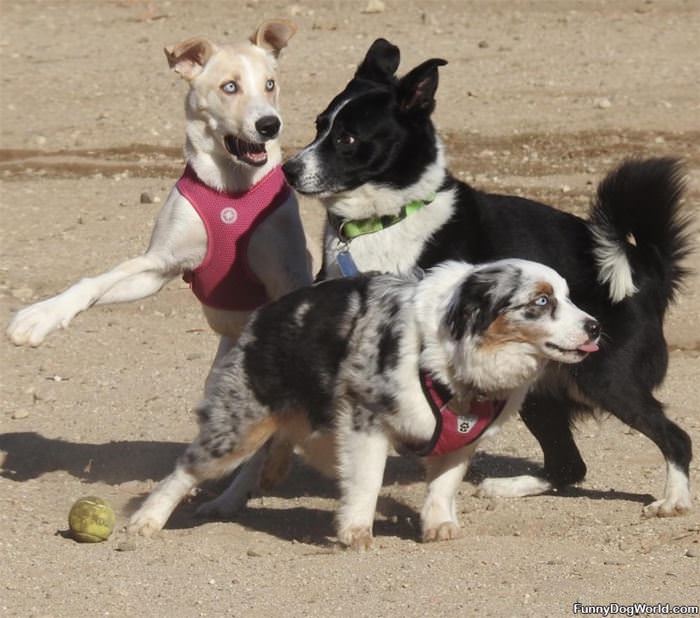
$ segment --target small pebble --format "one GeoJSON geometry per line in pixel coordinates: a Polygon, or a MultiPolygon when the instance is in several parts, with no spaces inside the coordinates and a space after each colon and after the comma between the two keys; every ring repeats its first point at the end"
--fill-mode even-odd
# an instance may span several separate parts
{"type": "Polygon", "coordinates": [[[685,555],[687,557],[693,558],[696,558],[700,556],[700,552],[698,549],[692,548],[687,549],[685,555]]]}
{"type": "Polygon", "coordinates": [[[248,551],[247,549],[247,556],[252,557],[260,557],[263,555],[253,549],[249,549],[248,551]]]}
{"type": "Polygon", "coordinates": [[[612,105],[611,100],[605,97],[602,97],[594,99],[593,103],[595,108],[602,109],[606,109],[611,107],[612,105]]]}
{"type": "Polygon", "coordinates": [[[21,409],[16,411],[12,414],[12,419],[17,420],[25,419],[29,416],[29,412],[25,409],[21,409]]]}
{"type": "Polygon", "coordinates": [[[132,540],[126,540],[121,542],[115,547],[115,551],[125,552],[136,551],[137,547],[136,543],[132,540]]]}
{"type": "Polygon", "coordinates": [[[385,11],[385,3],[381,0],[369,0],[365,8],[361,13],[370,14],[374,14],[381,13],[385,11]]]}
{"type": "Polygon", "coordinates": [[[478,43],[478,47],[483,49],[489,47],[489,45],[488,41],[484,40],[483,40],[478,43]]]}
{"type": "Polygon", "coordinates": [[[151,194],[147,192],[142,192],[140,195],[140,203],[145,204],[150,204],[154,202],[153,198],[151,194]]]}

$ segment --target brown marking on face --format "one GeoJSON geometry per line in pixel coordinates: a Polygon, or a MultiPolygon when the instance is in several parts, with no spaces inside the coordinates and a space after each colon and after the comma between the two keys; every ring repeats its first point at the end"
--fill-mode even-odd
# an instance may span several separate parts
{"type": "Polygon", "coordinates": [[[536,344],[544,338],[546,338],[547,333],[543,330],[535,327],[529,324],[525,324],[518,320],[513,320],[509,313],[505,312],[497,317],[488,327],[483,336],[479,347],[483,349],[489,350],[506,345],[510,343],[529,343],[536,344]]]}
{"type": "Polygon", "coordinates": [[[543,295],[550,297],[554,296],[554,291],[552,286],[547,282],[542,281],[536,283],[534,293],[536,298],[543,295]]]}

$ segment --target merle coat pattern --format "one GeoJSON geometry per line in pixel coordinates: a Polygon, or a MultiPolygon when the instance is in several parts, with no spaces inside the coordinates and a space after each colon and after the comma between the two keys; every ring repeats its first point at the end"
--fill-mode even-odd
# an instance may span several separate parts
{"type": "MultiPolygon", "coordinates": [[[[469,415],[474,397],[504,401],[504,409],[493,424],[467,444],[425,457],[429,489],[421,515],[423,540],[453,539],[459,531],[455,495],[477,441],[519,408],[527,389],[549,359],[575,364],[597,349],[599,324],[569,300],[567,284],[552,268],[520,260],[507,260],[478,267],[451,261],[433,269],[420,282],[385,274],[327,281],[293,293],[255,312],[235,347],[224,358],[213,377],[205,400],[198,406],[199,435],[181,457],[174,472],[161,483],[132,518],[128,530],[148,536],[162,527],[180,500],[199,482],[228,473],[265,451],[263,444],[275,434],[306,452],[323,443],[331,456],[327,466],[336,470],[342,492],[337,524],[340,543],[362,549],[371,545],[373,517],[389,447],[424,452],[419,447],[432,442],[439,426],[419,378],[425,372],[452,391],[451,408],[469,415]]],[[[200,513],[220,515],[228,510],[235,484],[223,494],[200,508],[200,513]]]]}

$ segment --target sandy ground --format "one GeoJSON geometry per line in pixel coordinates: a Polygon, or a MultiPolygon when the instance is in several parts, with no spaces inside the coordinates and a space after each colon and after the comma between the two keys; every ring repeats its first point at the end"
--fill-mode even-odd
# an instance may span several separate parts
{"type": "MultiPolygon", "coordinates": [[[[697,603],[700,598],[700,523],[696,514],[665,520],[642,520],[641,507],[663,492],[664,472],[661,455],[647,439],[610,418],[581,425],[576,435],[590,470],[585,483],[564,493],[519,500],[483,500],[472,496],[475,481],[486,474],[524,473],[540,465],[541,452],[520,421],[513,421],[477,457],[461,491],[460,508],[465,538],[447,543],[419,544],[416,515],[424,490],[417,461],[391,458],[375,525],[377,549],[364,555],[340,550],[333,544],[334,485],[299,464],[279,490],[251,501],[249,509],[231,522],[199,522],[193,516],[195,503],[182,505],[161,537],[129,546],[120,532],[100,545],[80,545],[65,537],[68,508],[79,496],[96,494],[113,502],[121,526],[153,482],[165,475],[196,429],[190,409],[197,400],[217,342],[184,284],[176,280],[156,297],[136,304],[90,310],[35,350],[1,343],[0,435],[0,614],[8,616],[272,616],[571,615],[574,603],[697,603]]],[[[162,47],[198,33],[219,41],[247,36],[263,18],[294,15],[301,29],[281,61],[286,147],[290,153],[310,141],[315,116],[347,80],[373,38],[383,36],[402,47],[402,72],[428,57],[444,56],[436,121],[446,138],[453,171],[481,187],[530,195],[582,215],[596,183],[605,170],[627,156],[673,154],[688,161],[690,181],[687,207],[697,211],[700,198],[700,57],[697,51],[700,7],[694,0],[528,1],[387,0],[381,13],[363,13],[366,2],[186,1],[0,0],[0,176],[1,200],[0,322],[24,304],[56,293],[81,276],[101,271],[144,248],[159,203],[140,204],[142,191],[162,201],[181,168],[184,86],[167,68],[162,47]]],[[[659,396],[668,403],[668,413],[700,444],[697,387],[700,370],[700,290],[695,276],[669,319],[670,371],[659,396]]],[[[311,238],[317,234],[321,208],[304,202],[304,215],[311,238]]],[[[699,466],[696,459],[690,469],[697,494],[699,466]]]]}

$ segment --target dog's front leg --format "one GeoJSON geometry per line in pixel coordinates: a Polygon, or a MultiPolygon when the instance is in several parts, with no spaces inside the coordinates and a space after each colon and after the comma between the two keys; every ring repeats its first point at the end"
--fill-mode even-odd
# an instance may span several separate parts
{"type": "Polygon", "coordinates": [[[158,291],[170,277],[164,276],[162,262],[150,253],[124,262],[115,268],[101,275],[90,278],[84,278],[60,294],[25,308],[16,314],[10,324],[7,331],[9,337],[17,345],[25,345],[38,346],[47,335],[58,328],[65,328],[76,315],[96,303],[121,302],[143,298],[158,291]]]}
{"type": "Polygon", "coordinates": [[[473,447],[466,447],[449,454],[437,457],[430,457],[425,460],[426,472],[426,478],[428,483],[426,500],[421,512],[422,538],[424,542],[454,539],[460,537],[460,529],[458,521],[455,496],[467,469],[470,457],[473,451],[473,447]]]}
{"type": "Polygon", "coordinates": [[[341,543],[355,549],[362,550],[372,547],[372,529],[377,500],[382,483],[389,445],[387,438],[379,429],[373,428],[358,431],[348,427],[338,433],[338,470],[341,492],[341,503],[337,517],[338,538],[341,543]]]}
{"type": "Polygon", "coordinates": [[[192,206],[174,189],[159,213],[147,252],[143,255],[123,262],[111,270],[95,277],[84,278],[59,295],[23,309],[16,314],[8,326],[7,335],[17,345],[38,346],[49,333],[61,327],[66,327],[77,314],[95,304],[123,302],[137,300],[154,294],[169,280],[187,268],[195,268],[206,254],[207,242],[206,230],[192,206]]]}

